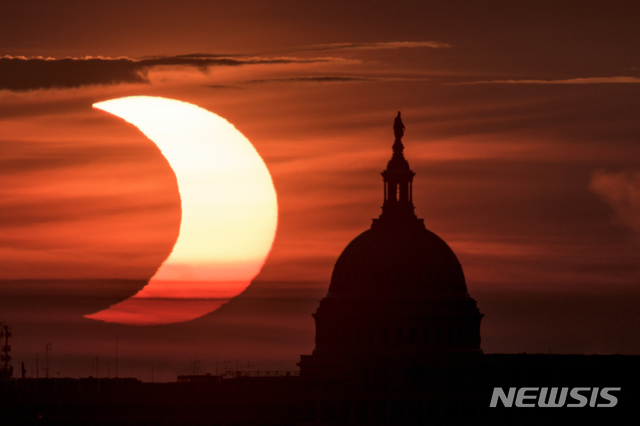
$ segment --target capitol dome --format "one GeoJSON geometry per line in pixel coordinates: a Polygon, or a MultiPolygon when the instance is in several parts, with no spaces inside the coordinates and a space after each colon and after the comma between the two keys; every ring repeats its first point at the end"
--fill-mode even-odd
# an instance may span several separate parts
{"type": "Polygon", "coordinates": [[[481,354],[480,341],[480,323],[482,316],[474,299],[468,294],[463,270],[454,252],[440,237],[425,228],[424,221],[415,215],[412,194],[414,173],[404,157],[402,139],[404,128],[399,112],[394,124],[395,139],[392,156],[382,174],[384,185],[384,199],[381,216],[373,220],[371,228],[363,232],[349,243],[336,262],[327,295],[321,300],[314,317],[316,325],[316,345],[312,355],[301,355],[301,376],[307,377],[361,380],[363,384],[379,384],[386,380],[405,380],[418,369],[433,363],[481,354]],[[381,378],[380,371],[386,371],[386,378],[381,378]]]}
{"type": "Polygon", "coordinates": [[[462,268],[454,253],[442,239],[425,228],[421,221],[416,221],[413,226],[395,227],[375,226],[356,237],[344,250],[335,265],[329,289],[329,295],[354,292],[359,293],[404,293],[467,292],[462,268]]]}

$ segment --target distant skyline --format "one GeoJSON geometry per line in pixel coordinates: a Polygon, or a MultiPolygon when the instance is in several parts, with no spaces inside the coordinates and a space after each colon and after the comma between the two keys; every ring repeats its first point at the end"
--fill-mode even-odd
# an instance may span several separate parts
{"type": "MultiPolygon", "coordinates": [[[[278,227],[274,245],[258,281],[286,283],[322,295],[321,284],[306,288],[304,282],[328,284],[335,261],[344,247],[379,215],[382,202],[382,172],[391,153],[393,117],[402,110],[406,156],[413,171],[416,214],[455,251],[463,267],[469,291],[485,315],[483,337],[491,349],[517,351],[578,351],[602,353],[640,352],[639,326],[632,301],[640,299],[640,58],[640,6],[633,2],[482,2],[333,2],[312,3],[243,1],[87,2],[72,0],[59,5],[43,1],[10,3],[0,18],[0,128],[0,280],[33,279],[149,279],[169,254],[180,225],[179,196],[170,167],[151,142],[133,127],[90,107],[95,102],[131,95],[162,96],[196,104],[227,119],[252,142],[271,172],[278,198],[278,227]],[[523,324],[541,334],[513,345],[498,342],[516,334],[511,324],[523,324]],[[541,310],[555,323],[528,324],[528,309],[541,310]],[[600,316],[577,321],[595,310],[600,316]]],[[[0,322],[19,324],[29,314],[0,305],[0,322]]],[[[289,349],[304,353],[313,338],[311,327],[308,341],[297,336],[289,349]]],[[[26,358],[47,342],[33,341],[26,358]]],[[[225,347],[244,356],[229,337],[225,347]]],[[[282,335],[265,333],[265,345],[282,335]]],[[[255,334],[243,332],[234,337],[239,342],[255,334]]],[[[222,321],[215,328],[224,335],[222,321]]]]}

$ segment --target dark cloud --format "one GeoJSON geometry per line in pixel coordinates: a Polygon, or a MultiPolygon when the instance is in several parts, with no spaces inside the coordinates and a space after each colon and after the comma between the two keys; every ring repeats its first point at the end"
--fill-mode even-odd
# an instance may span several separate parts
{"type": "Polygon", "coordinates": [[[422,48],[426,47],[431,48],[448,48],[452,45],[444,43],[431,41],[415,41],[413,42],[388,42],[366,43],[339,43],[321,44],[300,47],[285,51],[290,53],[297,52],[309,52],[324,51],[347,50],[391,50],[407,48],[422,48]]]}
{"type": "Polygon", "coordinates": [[[66,58],[62,59],[13,57],[7,56],[0,58],[0,90],[21,91],[55,88],[74,88],[91,85],[140,84],[148,83],[148,73],[151,68],[161,66],[187,66],[196,67],[204,71],[208,68],[214,66],[237,66],[261,64],[279,64],[325,62],[331,61],[331,59],[263,58],[258,57],[239,59],[228,57],[217,57],[210,55],[181,55],[179,56],[147,58],[142,59],[90,57],[84,58],[66,58]]]}
{"type": "Polygon", "coordinates": [[[146,74],[147,67],[140,67],[139,64],[130,59],[124,58],[113,59],[109,58],[75,58],[55,59],[8,57],[0,58],[0,89],[15,91],[23,91],[47,88],[72,88],[89,85],[109,85],[121,83],[144,83],[148,82],[146,74]]]}
{"type": "MultiPolygon", "coordinates": [[[[242,54],[223,54],[201,53],[189,53],[191,54],[173,55],[172,58],[195,59],[209,58],[212,59],[222,58],[239,57],[244,57],[248,55],[242,54]]],[[[138,59],[144,60],[149,59],[156,59],[156,56],[146,56],[138,59]]]]}
{"type": "Polygon", "coordinates": [[[303,63],[330,62],[333,59],[327,58],[303,59],[283,57],[279,58],[266,58],[256,57],[240,59],[236,59],[232,57],[216,57],[209,55],[196,56],[188,55],[179,55],[181,56],[163,57],[143,59],[136,62],[141,69],[146,69],[156,66],[168,66],[175,65],[192,66],[205,69],[211,66],[236,66],[262,64],[280,64],[303,63]]]}
{"type": "Polygon", "coordinates": [[[378,79],[372,78],[356,77],[334,76],[312,76],[310,77],[299,77],[283,78],[261,79],[250,80],[245,82],[246,83],[254,84],[263,83],[276,83],[299,82],[316,82],[320,83],[327,82],[349,82],[372,81],[378,81],[378,79]]]}
{"type": "Polygon", "coordinates": [[[244,83],[249,84],[272,83],[338,83],[361,82],[379,82],[402,81],[426,81],[429,79],[423,78],[391,77],[371,77],[349,76],[307,76],[303,77],[291,77],[262,79],[257,79],[245,81],[244,83]]]}
{"type": "Polygon", "coordinates": [[[240,89],[242,88],[236,85],[209,85],[206,87],[213,89],[240,89]]]}

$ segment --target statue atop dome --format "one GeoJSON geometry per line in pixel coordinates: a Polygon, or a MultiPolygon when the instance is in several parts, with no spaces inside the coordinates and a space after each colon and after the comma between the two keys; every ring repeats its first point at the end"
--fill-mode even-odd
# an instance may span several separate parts
{"type": "Polygon", "coordinates": [[[401,113],[399,110],[397,117],[395,118],[393,128],[396,141],[398,141],[403,137],[405,128],[401,118],[401,113]]]}

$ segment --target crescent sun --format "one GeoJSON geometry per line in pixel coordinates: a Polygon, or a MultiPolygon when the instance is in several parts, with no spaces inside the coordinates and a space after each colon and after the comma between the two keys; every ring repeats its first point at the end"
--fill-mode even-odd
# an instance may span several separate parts
{"type": "Polygon", "coordinates": [[[271,249],[277,226],[277,200],[272,178],[264,162],[252,144],[230,123],[218,115],[192,104],[176,100],[158,97],[138,96],[115,99],[94,104],[94,108],[108,112],[132,124],[157,145],[175,173],[180,194],[182,213],[180,231],[172,251],[145,287],[136,295],[105,310],[85,316],[90,319],[128,324],[157,324],[187,321],[211,312],[242,292],[260,271],[271,249]]]}

